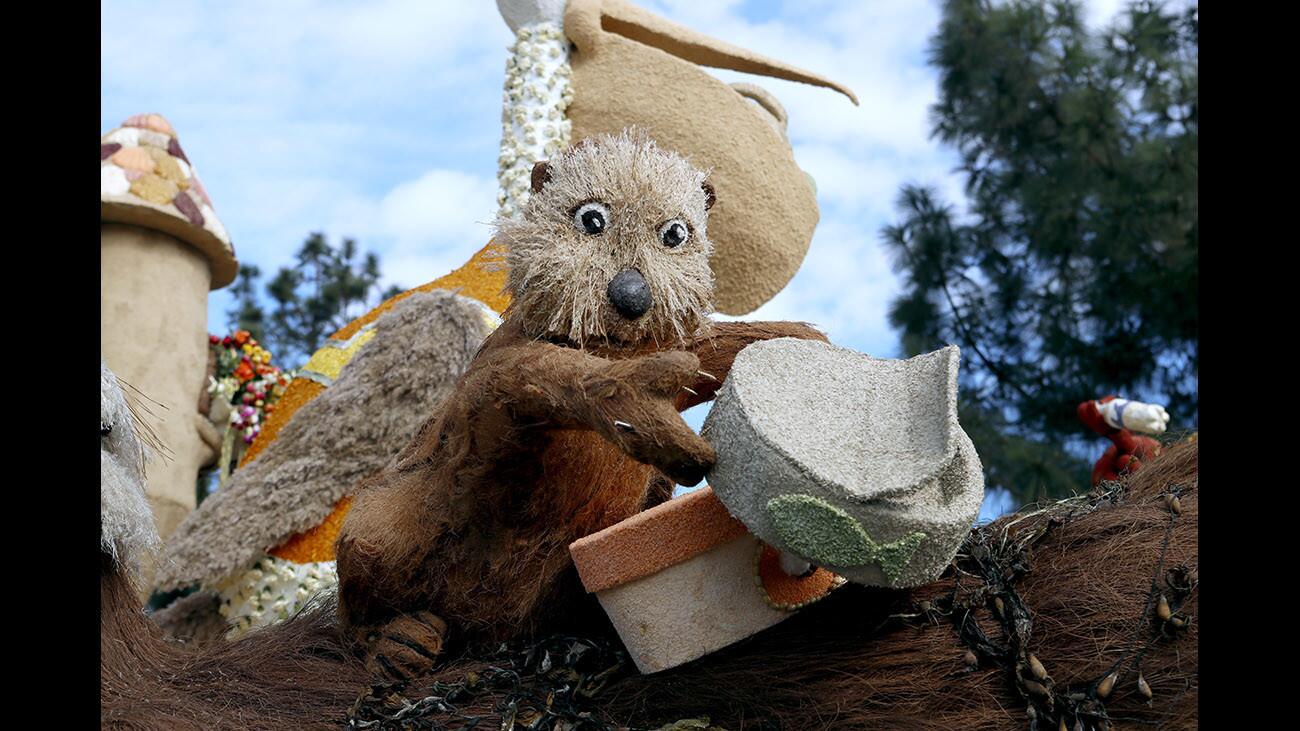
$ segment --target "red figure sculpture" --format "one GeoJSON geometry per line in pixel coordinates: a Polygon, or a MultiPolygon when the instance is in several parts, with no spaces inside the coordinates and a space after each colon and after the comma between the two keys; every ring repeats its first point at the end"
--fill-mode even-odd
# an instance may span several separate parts
{"type": "Polygon", "coordinates": [[[1119,479],[1122,475],[1138,470],[1142,462],[1160,454],[1161,444],[1151,437],[1135,434],[1134,430],[1157,434],[1163,433],[1169,417],[1162,406],[1122,399],[1109,395],[1097,400],[1090,400],[1079,404],[1077,412],[1080,420],[1094,432],[1110,440],[1112,444],[1095,464],[1092,473],[1092,485],[1119,479]]]}

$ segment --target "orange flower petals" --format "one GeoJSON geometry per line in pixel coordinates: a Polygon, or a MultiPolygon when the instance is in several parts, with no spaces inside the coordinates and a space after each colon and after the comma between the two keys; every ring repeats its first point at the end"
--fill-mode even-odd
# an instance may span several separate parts
{"type": "Polygon", "coordinates": [[[779,551],[760,542],[755,560],[756,582],[763,593],[765,601],[774,608],[789,611],[797,609],[820,599],[845,582],[842,578],[823,568],[818,567],[809,575],[802,577],[790,576],[781,568],[779,551]]]}
{"type": "Polygon", "coordinates": [[[344,496],[336,504],[332,512],[321,524],[306,531],[296,534],[279,546],[269,551],[270,555],[297,563],[305,563],[335,560],[334,546],[343,521],[352,504],[352,497],[344,496]]]}

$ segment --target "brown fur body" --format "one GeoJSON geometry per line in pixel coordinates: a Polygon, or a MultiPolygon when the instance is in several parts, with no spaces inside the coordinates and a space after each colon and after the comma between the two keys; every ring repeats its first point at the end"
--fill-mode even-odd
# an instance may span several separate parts
{"type": "Polygon", "coordinates": [[[554,160],[535,165],[532,193],[521,218],[498,220],[498,244],[504,246],[512,301],[502,326],[488,338],[455,388],[392,466],[365,481],[340,531],[337,547],[341,619],[377,673],[398,677],[417,676],[435,663],[447,638],[498,640],[530,633],[550,618],[569,615],[584,597],[566,547],[574,540],[608,527],[670,496],[673,482],[697,484],[714,462],[713,448],[684,423],[678,411],[712,397],[739,349],[758,339],[786,336],[825,338],[807,325],[714,323],[708,317],[713,299],[706,217],[715,195],[704,174],[637,131],[584,140],[554,160]]]}

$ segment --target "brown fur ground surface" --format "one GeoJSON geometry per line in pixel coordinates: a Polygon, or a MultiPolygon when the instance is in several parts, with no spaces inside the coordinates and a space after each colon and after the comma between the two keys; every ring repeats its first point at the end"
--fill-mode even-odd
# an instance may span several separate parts
{"type": "MultiPolygon", "coordinates": [[[[1014,672],[982,657],[978,668],[968,668],[953,618],[936,611],[925,617],[917,607],[924,599],[939,607],[954,590],[954,578],[948,576],[912,592],[891,592],[848,586],[793,618],[750,639],[682,667],[649,676],[626,674],[606,687],[592,706],[595,715],[614,725],[648,729],[676,719],[706,716],[724,729],[1030,729],[1026,699],[1017,689],[1014,672]]],[[[1191,619],[1187,629],[1169,636],[1162,634],[1150,600],[1153,577],[1165,591],[1163,569],[1198,566],[1198,445],[1179,444],[1132,478],[1119,502],[1068,518],[1050,527],[1028,554],[1030,569],[1016,584],[1034,626],[1027,647],[1041,662],[1061,693],[1095,694],[1097,682],[1117,668],[1121,673],[1104,707],[1116,727],[1196,728],[1198,715],[1198,587],[1176,611],[1191,619]],[[1163,494],[1171,485],[1180,487],[1181,514],[1172,521],[1163,494]],[[1150,685],[1154,697],[1149,707],[1136,689],[1139,671],[1150,685]]],[[[986,529],[993,536],[1009,525],[1012,540],[1045,525],[1051,516],[1024,517],[1025,513],[1001,518],[986,529]]],[[[988,595],[970,615],[995,643],[1003,638],[988,595]]],[[[439,670],[435,678],[448,683],[485,665],[463,660],[439,670]]],[[[502,703],[504,695],[485,694],[459,710],[463,713],[490,712],[502,703]]],[[[1058,718],[1044,718],[1038,729],[1057,729],[1058,718]]]]}
{"type": "MultiPolygon", "coordinates": [[[[950,576],[911,592],[874,591],[848,586],[787,621],[748,640],[684,666],[644,677],[625,667],[581,708],[596,727],[652,728],[679,718],[707,716],[724,729],[1030,729],[1014,672],[985,659],[977,669],[968,668],[953,619],[938,608],[928,617],[917,609],[923,599],[941,609],[956,582],[950,576]]],[[[1198,587],[1174,610],[1190,620],[1187,630],[1167,636],[1158,629],[1149,600],[1153,576],[1163,590],[1159,568],[1198,567],[1198,444],[1179,444],[1128,481],[1124,493],[1107,508],[1065,510],[1028,552],[1030,571],[1015,583],[1033,624],[1028,646],[1053,678],[1058,692],[1087,692],[1116,667],[1122,672],[1105,705],[1115,727],[1196,728],[1198,717],[1198,587]],[[1163,493],[1177,486],[1182,514],[1172,520],[1163,493]],[[1135,687],[1139,670],[1153,689],[1153,702],[1146,706],[1135,687]]],[[[105,727],[138,729],[339,728],[367,689],[368,680],[358,662],[344,652],[328,606],[236,642],[196,648],[165,642],[138,607],[138,601],[121,575],[105,569],[101,612],[102,706],[105,727]]],[[[508,701],[527,696],[527,687],[564,687],[563,667],[543,674],[514,676],[511,687],[477,694],[458,703],[454,713],[429,705],[407,712],[408,728],[464,728],[466,716],[484,715],[498,720],[478,728],[498,728],[508,701]]],[[[400,693],[414,701],[504,663],[461,656],[400,693]]],[[[612,631],[597,611],[570,615],[546,627],[612,640],[612,631]]],[[[1021,513],[998,520],[984,531],[992,537],[1008,526],[1012,541],[1041,529],[1053,515],[1021,513]]],[[[994,642],[1003,639],[987,596],[971,616],[994,642]]],[[[527,709],[516,706],[516,718],[528,717],[527,709]]],[[[1057,729],[1052,718],[1038,728],[1057,729]]]]}
{"type": "Polygon", "coordinates": [[[184,642],[206,643],[223,638],[229,627],[225,617],[220,614],[221,599],[219,593],[210,589],[202,589],[174,601],[164,608],[154,611],[151,616],[152,621],[164,630],[168,637],[184,642]]]}
{"type": "Polygon", "coordinates": [[[101,555],[101,728],[141,731],[213,731],[229,729],[280,731],[287,729],[335,729],[344,726],[347,711],[368,680],[363,667],[343,650],[334,624],[332,606],[320,607],[235,642],[217,641],[201,646],[185,645],[164,638],[160,628],[142,611],[138,596],[118,565],[101,555]]]}

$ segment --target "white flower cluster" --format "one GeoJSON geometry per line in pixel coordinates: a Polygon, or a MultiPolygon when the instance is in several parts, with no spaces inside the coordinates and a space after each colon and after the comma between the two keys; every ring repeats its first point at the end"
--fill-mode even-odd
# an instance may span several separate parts
{"type": "Polygon", "coordinates": [[[337,584],[336,562],[332,561],[299,564],[271,556],[264,556],[247,571],[232,576],[216,587],[221,599],[219,611],[231,625],[227,637],[234,639],[252,630],[284,620],[292,616],[319,592],[333,589],[337,584]]]}
{"type": "Polygon", "coordinates": [[[208,392],[214,397],[228,401],[239,389],[239,380],[233,376],[228,376],[219,380],[213,376],[209,376],[208,392]]]}
{"type": "Polygon", "coordinates": [[[502,217],[516,217],[520,213],[530,191],[531,170],[534,162],[550,158],[569,145],[572,127],[565,114],[573,96],[570,83],[571,71],[568,58],[568,43],[558,23],[546,22],[519,28],[507,62],[503,101],[502,134],[498,170],[498,203],[502,217]]]}

